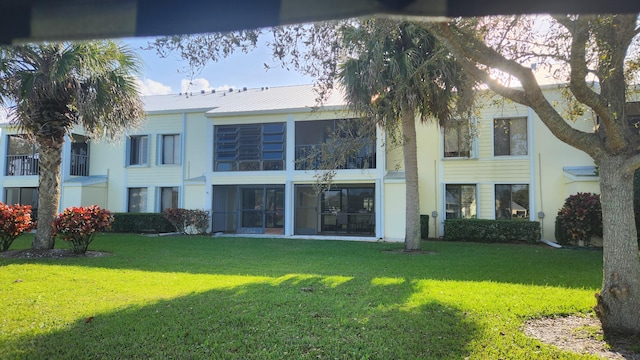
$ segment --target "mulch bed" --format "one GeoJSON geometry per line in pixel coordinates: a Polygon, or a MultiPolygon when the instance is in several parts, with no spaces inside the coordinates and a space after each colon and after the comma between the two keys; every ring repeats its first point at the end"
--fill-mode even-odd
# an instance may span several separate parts
{"type": "Polygon", "coordinates": [[[110,254],[112,253],[95,251],[88,251],[84,254],[75,254],[71,249],[54,249],[40,250],[27,249],[23,250],[9,250],[4,252],[0,252],[0,257],[6,258],[25,259],[41,259],[50,258],[54,259],[67,258],[78,258],[87,257],[92,258],[112,255],[110,254]]]}

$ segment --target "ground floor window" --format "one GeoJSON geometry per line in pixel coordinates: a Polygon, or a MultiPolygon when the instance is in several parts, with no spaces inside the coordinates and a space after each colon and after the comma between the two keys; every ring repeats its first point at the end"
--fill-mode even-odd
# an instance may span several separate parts
{"type": "Polygon", "coordinates": [[[284,207],[285,201],[284,185],[245,185],[241,186],[231,185],[224,185],[220,186],[213,186],[213,232],[251,233],[284,234],[284,217],[285,211],[284,207]]]}
{"type": "Polygon", "coordinates": [[[127,211],[132,213],[143,212],[147,212],[147,188],[128,188],[128,206],[127,211]]]}
{"type": "Polygon", "coordinates": [[[38,188],[34,187],[9,187],[4,189],[6,190],[4,195],[5,203],[11,205],[17,204],[22,205],[30,205],[32,212],[32,219],[37,219],[38,201],[38,188]]]}
{"type": "Polygon", "coordinates": [[[529,185],[525,184],[497,184],[495,187],[495,209],[496,219],[529,219],[529,185]]]}
{"type": "Polygon", "coordinates": [[[446,219],[469,219],[477,217],[476,208],[476,185],[456,184],[446,184],[445,189],[446,219]]]}
{"type": "Polygon", "coordinates": [[[366,236],[375,235],[375,184],[334,184],[329,191],[317,194],[311,185],[295,185],[295,234],[304,235],[330,235],[334,234],[345,235],[357,235],[366,236]]]}
{"type": "Polygon", "coordinates": [[[160,213],[167,209],[172,208],[179,208],[179,187],[160,187],[160,213]]]}

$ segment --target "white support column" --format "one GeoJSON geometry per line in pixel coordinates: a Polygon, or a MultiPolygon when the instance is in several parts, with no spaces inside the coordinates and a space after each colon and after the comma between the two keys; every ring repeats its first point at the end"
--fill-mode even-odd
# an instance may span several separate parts
{"type": "Polygon", "coordinates": [[[529,188],[529,218],[531,222],[537,220],[536,189],[536,174],[535,163],[534,130],[534,124],[535,114],[531,107],[528,110],[527,127],[528,135],[529,169],[530,173],[529,188]]]}
{"type": "Polygon", "coordinates": [[[376,206],[375,209],[376,213],[375,217],[376,227],[376,238],[380,239],[384,239],[385,235],[384,220],[385,207],[384,196],[384,191],[385,183],[384,178],[386,174],[386,132],[379,127],[376,127],[376,173],[375,188],[376,198],[375,202],[376,206]]]}
{"type": "Polygon", "coordinates": [[[290,236],[294,234],[295,208],[295,187],[293,181],[295,170],[295,121],[292,115],[288,115],[286,123],[286,141],[285,164],[285,218],[284,236],[290,236]]]}

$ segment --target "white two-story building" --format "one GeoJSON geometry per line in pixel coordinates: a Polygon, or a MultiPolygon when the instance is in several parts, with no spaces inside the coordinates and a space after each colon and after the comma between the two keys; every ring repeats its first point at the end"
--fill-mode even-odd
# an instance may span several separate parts
{"type": "MultiPolygon", "coordinates": [[[[405,184],[401,151],[377,128],[375,141],[339,167],[328,191],[319,194],[314,187],[316,173],[301,166],[300,159],[308,150],[324,142],[338,123],[355,118],[347,109],[341,94],[335,93],[318,108],[312,85],[205,92],[144,97],[148,120],[141,129],[129,129],[128,134],[120,143],[90,142],[79,132],[70,136],[64,146],[60,210],[70,206],[98,205],[115,212],[157,212],[173,207],[205,209],[212,214],[211,232],[289,236],[322,236],[401,241],[404,236],[405,184]]],[[[542,221],[544,238],[552,240],[555,216],[567,196],[579,192],[600,192],[593,162],[589,156],[557,140],[529,108],[495,97],[484,99],[476,117],[468,124],[442,129],[433,124],[417,124],[421,213],[431,215],[430,237],[442,236],[442,220],[449,218],[517,219],[542,221]]],[[[0,178],[0,194],[2,202],[30,204],[37,210],[38,149],[21,138],[16,128],[4,123],[1,127],[0,156],[3,160],[0,178]]],[[[571,124],[588,132],[596,120],[588,115],[571,124]]],[[[544,90],[549,98],[564,106],[557,87],[551,86],[544,90]]]]}

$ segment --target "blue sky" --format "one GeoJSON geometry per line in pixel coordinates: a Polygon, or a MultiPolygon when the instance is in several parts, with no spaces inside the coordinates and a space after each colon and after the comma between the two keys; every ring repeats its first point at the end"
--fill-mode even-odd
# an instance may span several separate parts
{"type": "Polygon", "coordinates": [[[189,74],[186,70],[187,64],[179,60],[178,54],[174,54],[167,58],[161,58],[153,51],[143,51],[138,48],[145,46],[151,38],[121,39],[138,52],[143,59],[144,63],[141,76],[141,91],[145,95],[177,93],[187,91],[198,92],[202,90],[237,88],[246,87],[250,88],[308,84],[312,82],[312,78],[303,76],[296,72],[283,69],[273,61],[268,48],[263,44],[248,54],[240,52],[216,63],[210,62],[200,74],[196,74],[193,80],[189,79],[189,74]],[[264,66],[265,62],[272,67],[267,71],[264,66]]]}

